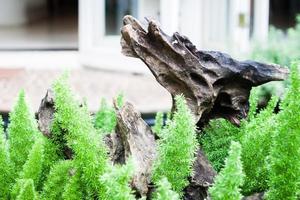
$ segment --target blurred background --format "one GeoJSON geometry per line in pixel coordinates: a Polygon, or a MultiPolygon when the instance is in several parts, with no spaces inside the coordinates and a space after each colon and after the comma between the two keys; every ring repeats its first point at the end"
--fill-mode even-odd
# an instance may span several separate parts
{"type": "MultiPolygon", "coordinates": [[[[70,72],[70,82],[76,93],[85,98],[91,111],[95,112],[98,108],[102,97],[111,99],[119,92],[123,92],[128,100],[134,103],[146,117],[151,116],[157,111],[167,111],[171,105],[171,100],[169,95],[154,79],[146,67],[141,61],[123,56],[120,52],[120,31],[123,16],[129,14],[134,16],[141,20],[145,17],[150,17],[159,21],[168,34],[177,31],[188,36],[199,49],[218,50],[228,53],[238,59],[253,59],[280,64],[288,67],[291,60],[300,59],[300,17],[296,17],[300,10],[300,0],[21,0],[0,0],[0,112],[5,115],[9,112],[20,89],[24,88],[33,111],[37,111],[39,104],[53,80],[67,68],[70,72]]],[[[265,85],[261,90],[262,96],[268,99],[271,93],[275,93],[280,95],[285,84],[276,84],[265,85]]]]}

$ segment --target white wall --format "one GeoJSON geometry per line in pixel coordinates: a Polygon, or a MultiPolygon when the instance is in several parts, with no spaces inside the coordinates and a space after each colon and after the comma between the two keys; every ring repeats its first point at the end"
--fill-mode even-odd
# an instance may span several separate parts
{"type": "Polygon", "coordinates": [[[138,17],[141,21],[144,17],[153,17],[158,20],[159,20],[159,12],[160,0],[139,0],[138,3],[138,17]]]}
{"type": "Polygon", "coordinates": [[[185,35],[199,48],[201,47],[203,41],[202,39],[203,35],[202,31],[203,27],[203,23],[201,23],[203,19],[202,6],[202,1],[196,0],[183,0],[185,1],[180,1],[179,16],[179,32],[185,35]]]}

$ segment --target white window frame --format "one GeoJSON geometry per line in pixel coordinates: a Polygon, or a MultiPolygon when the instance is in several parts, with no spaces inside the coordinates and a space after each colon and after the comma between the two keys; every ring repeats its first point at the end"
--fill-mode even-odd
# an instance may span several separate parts
{"type": "Polygon", "coordinates": [[[79,0],[79,59],[81,64],[89,67],[105,69],[113,71],[126,71],[140,73],[149,73],[149,71],[145,65],[139,59],[127,57],[121,54],[120,35],[116,36],[109,36],[105,35],[105,0],[79,0]]]}

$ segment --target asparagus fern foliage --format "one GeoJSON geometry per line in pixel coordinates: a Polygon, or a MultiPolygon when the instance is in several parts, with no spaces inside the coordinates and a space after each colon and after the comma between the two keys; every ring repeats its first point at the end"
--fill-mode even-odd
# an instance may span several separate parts
{"type": "Polygon", "coordinates": [[[108,156],[106,147],[101,139],[95,140],[97,137],[96,131],[93,125],[91,117],[84,108],[80,107],[80,103],[76,100],[67,83],[67,76],[63,76],[55,82],[53,86],[55,97],[55,107],[56,111],[55,115],[55,119],[60,126],[62,130],[66,130],[68,132],[64,136],[67,142],[68,147],[74,151],[74,157],[75,163],[82,171],[82,177],[85,185],[98,196],[101,196],[100,188],[103,188],[99,180],[99,176],[103,175],[107,167],[108,156]]]}
{"type": "Polygon", "coordinates": [[[4,133],[2,117],[0,115],[0,199],[8,199],[10,191],[10,185],[12,182],[12,169],[13,171],[11,164],[8,150],[7,141],[4,133]]]}
{"type": "Polygon", "coordinates": [[[278,199],[295,200],[300,198],[300,124],[300,105],[299,101],[300,97],[300,84],[299,63],[293,63],[291,69],[291,86],[284,99],[281,105],[282,110],[278,115],[278,125],[273,138],[273,143],[270,154],[270,175],[269,186],[270,188],[266,199],[273,200],[278,199]]]}
{"type": "Polygon", "coordinates": [[[101,105],[99,110],[95,115],[95,128],[99,129],[101,133],[106,133],[104,134],[110,133],[114,131],[117,123],[117,119],[115,109],[111,106],[108,105],[105,99],[102,99],[101,101],[101,105]]]}
{"type": "Polygon", "coordinates": [[[210,195],[212,198],[212,200],[239,200],[243,197],[242,196],[240,192],[240,186],[242,185],[244,176],[242,169],[241,156],[241,147],[240,143],[232,141],[230,147],[229,154],[225,161],[225,165],[224,167],[215,179],[215,183],[214,184],[209,190],[210,195]]]}
{"type": "Polygon", "coordinates": [[[196,129],[195,122],[194,118],[189,109],[183,96],[176,96],[175,98],[177,110],[175,112],[171,121],[170,120],[161,134],[163,137],[159,141],[158,151],[159,155],[156,163],[154,168],[153,179],[155,183],[158,183],[161,178],[166,177],[171,184],[173,190],[181,194],[182,190],[188,183],[187,178],[191,175],[192,171],[192,165],[195,158],[195,154],[197,147],[196,129]]]}
{"type": "Polygon", "coordinates": [[[162,179],[158,181],[157,186],[156,192],[155,192],[154,196],[154,200],[178,200],[180,199],[178,194],[171,189],[172,188],[170,183],[169,182],[166,177],[163,177],[162,179]]]}
{"type": "Polygon", "coordinates": [[[10,114],[10,123],[8,126],[9,143],[10,151],[10,157],[12,162],[14,166],[14,171],[20,171],[27,159],[27,157],[36,137],[37,133],[38,133],[37,124],[34,118],[33,114],[30,113],[29,109],[25,100],[25,94],[23,90],[19,94],[19,96],[15,106],[10,114]]]}

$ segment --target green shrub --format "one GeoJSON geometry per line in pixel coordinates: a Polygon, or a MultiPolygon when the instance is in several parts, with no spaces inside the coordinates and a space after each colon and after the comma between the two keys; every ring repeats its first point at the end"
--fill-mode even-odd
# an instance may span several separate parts
{"type": "Polygon", "coordinates": [[[239,187],[242,185],[244,176],[242,169],[241,156],[241,145],[237,142],[232,141],[230,147],[229,154],[225,161],[225,165],[224,167],[215,179],[215,181],[214,185],[210,188],[209,189],[210,196],[212,197],[212,200],[238,200],[242,198],[239,187]]]}
{"type": "Polygon", "coordinates": [[[275,129],[277,125],[276,116],[274,112],[274,108],[278,101],[278,97],[273,97],[266,108],[256,115],[250,122],[246,123],[244,127],[241,131],[243,136],[241,140],[242,147],[242,156],[243,168],[246,176],[245,179],[245,183],[243,186],[243,193],[248,194],[252,194],[256,192],[264,192],[267,188],[268,172],[266,160],[268,156],[270,151],[270,147],[272,143],[272,136],[275,129]]]}
{"type": "MultiPolygon", "coordinates": [[[[290,63],[294,60],[300,60],[300,14],[296,18],[296,26],[288,29],[286,33],[280,30],[273,27],[270,28],[269,35],[267,43],[262,43],[260,42],[255,44],[252,49],[251,54],[252,59],[264,62],[271,63],[275,63],[284,66],[290,66],[290,63]]],[[[265,98],[271,95],[281,96],[283,92],[285,87],[289,83],[286,81],[282,82],[273,82],[265,84],[260,87],[260,94],[265,98]]]]}
{"type": "Polygon", "coordinates": [[[115,109],[111,106],[108,105],[105,99],[102,99],[101,101],[101,105],[99,110],[95,115],[95,128],[101,130],[99,131],[106,134],[114,131],[117,123],[117,119],[115,109]]]}
{"type": "Polygon", "coordinates": [[[7,140],[6,140],[4,132],[3,125],[2,117],[0,115],[0,199],[8,199],[9,194],[10,190],[10,185],[12,182],[12,168],[10,160],[9,155],[7,144],[7,140]]]}
{"type": "Polygon", "coordinates": [[[10,123],[8,126],[9,142],[10,152],[10,156],[11,160],[14,165],[14,171],[16,172],[20,171],[26,160],[35,138],[38,133],[37,124],[34,118],[33,114],[31,114],[25,100],[25,95],[23,89],[19,95],[17,102],[10,114],[10,123]]]}
{"type": "Polygon", "coordinates": [[[171,185],[167,179],[166,177],[165,177],[160,180],[159,180],[157,184],[157,188],[154,195],[154,200],[178,200],[180,199],[178,194],[171,189],[171,185]]]}
{"type": "Polygon", "coordinates": [[[69,178],[69,171],[71,170],[73,163],[71,160],[62,160],[53,165],[48,176],[47,177],[46,181],[44,184],[43,190],[41,195],[42,199],[47,200],[53,200],[60,199],[64,190],[64,186],[67,182],[69,178]]]}
{"type": "Polygon", "coordinates": [[[22,179],[32,179],[35,185],[37,186],[38,183],[41,176],[42,169],[44,157],[44,142],[43,138],[37,138],[30,152],[21,172],[20,171],[19,178],[22,179]]]}
{"type": "MultiPolygon", "coordinates": [[[[85,108],[80,107],[80,103],[75,99],[67,83],[67,78],[63,76],[55,82],[53,86],[55,97],[55,110],[56,108],[55,118],[61,129],[68,133],[63,135],[66,139],[68,147],[74,151],[74,159],[76,167],[82,170],[82,174],[83,182],[90,191],[95,193],[95,196],[103,187],[99,180],[99,176],[103,175],[107,167],[108,158],[106,146],[102,140],[97,137],[96,131],[93,125],[91,118],[85,110],[85,108]]],[[[97,196],[101,196],[100,192],[97,196]]]]}
{"type": "Polygon", "coordinates": [[[229,146],[230,148],[231,141],[240,141],[243,136],[245,126],[247,123],[255,118],[257,112],[258,96],[258,89],[252,89],[249,99],[249,104],[250,106],[247,119],[241,121],[240,127],[235,126],[227,120],[223,119],[219,119],[211,120],[209,124],[204,129],[199,138],[199,142],[208,159],[212,164],[213,167],[218,173],[224,165],[225,158],[228,156],[229,146]]]}
{"type": "Polygon", "coordinates": [[[153,179],[156,184],[161,178],[166,177],[171,184],[173,189],[177,192],[181,194],[183,188],[187,185],[188,182],[187,179],[190,175],[192,171],[192,165],[195,158],[195,152],[197,148],[197,143],[195,121],[189,109],[183,96],[176,96],[175,98],[177,110],[175,112],[173,116],[172,121],[168,121],[166,128],[162,132],[162,137],[159,141],[158,151],[159,155],[154,168],[153,179]]]}
{"type": "MultiPolygon", "coordinates": [[[[247,119],[246,121],[250,121],[254,118],[255,118],[256,115],[258,111],[258,107],[259,95],[258,97],[259,90],[257,88],[253,88],[250,93],[249,100],[249,109],[247,119]]],[[[244,123],[246,123],[245,121],[244,123]]]]}
{"type": "Polygon", "coordinates": [[[124,95],[122,92],[118,94],[116,100],[116,105],[119,109],[120,108],[123,106],[124,102],[124,95]]]}
{"type": "Polygon", "coordinates": [[[300,59],[300,14],[296,18],[296,27],[288,29],[286,35],[284,32],[273,27],[271,27],[267,44],[259,43],[255,44],[251,53],[251,57],[256,60],[257,60],[279,64],[283,66],[289,66],[292,61],[300,59]]]}
{"type": "Polygon", "coordinates": [[[278,115],[278,125],[273,138],[273,144],[271,148],[270,159],[270,177],[269,186],[270,188],[266,199],[273,200],[283,199],[290,200],[295,200],[300,198],[300,161],[299,157],[300,153],[300,105],[299,101],[300,97],[300,88],[299,63],[292,63],[291,82],[291,86],[286,95],[281,105],[281,111],[278,115]]]}
{"type": "Polygon", "coordinates": [[[163,128],[164,122],[163,116],[164,117],[162,112],[157,112],[155,118],[155,123],[153,127],[152,126],[152,130],[155,134],[156,132],[156,135],[160,136],[161,133],[163,128]]]}
{"type": "Polygon", "coordinates": [[[20,184],[20,189],[18,195],[16,196],[16,200],[38,200],[38,196],[37,193],[34,188],[34,183],[32,179],[20,179],[19,182],[20,180],[19,186],[20,184]]]}
{"type": "Polygon", "coordinates": [[[40,191],[41,191],[48,175],[52,166],[56,164],[59,160],[63,159],[64,158],[60,155],[63,153],[59,152],[58,146],[52,141],[52,138],[48,139],[50,138],[43,137],[44,141],[44,155],[42,170],[40,180],[38,184],[37,182],[37,190],[40,191]]]}
{"type": "Polygon", "coordinates": [[[228,155],[228,151],[232,140],[239,140],[240,134],[240,130],[228,121],[224,119],[218,119],[216,120],[212,120],[209,124],[204,130],[200,138],[200,143],[208,159],[212,164],[214,168],[216,171],[220,171],[224,164],[225,159],[228,155]]]}
{"type": "Polygon", "coordinates": [[[67,200],[79,200],[83,199],[83,195],[81,185],[81,180],[80,182],[81,175],[80,171],[77,170],[69,179],[66,185],[65,186],[64,191],[62,195],[62,199],[67,200]]]}
{"type": "Polygon", "coordinates": [[[129,183],[132,177],[134,172],[134,168],[132,160],[128,160],[126,165],[118,166],[119,165],[112,166],[108,172],[101,176],[101,180],[105,186],[106,188],[105,199],[108,200],[134,200],[135,198],[130,187],[129,188],[129,183]]]}

